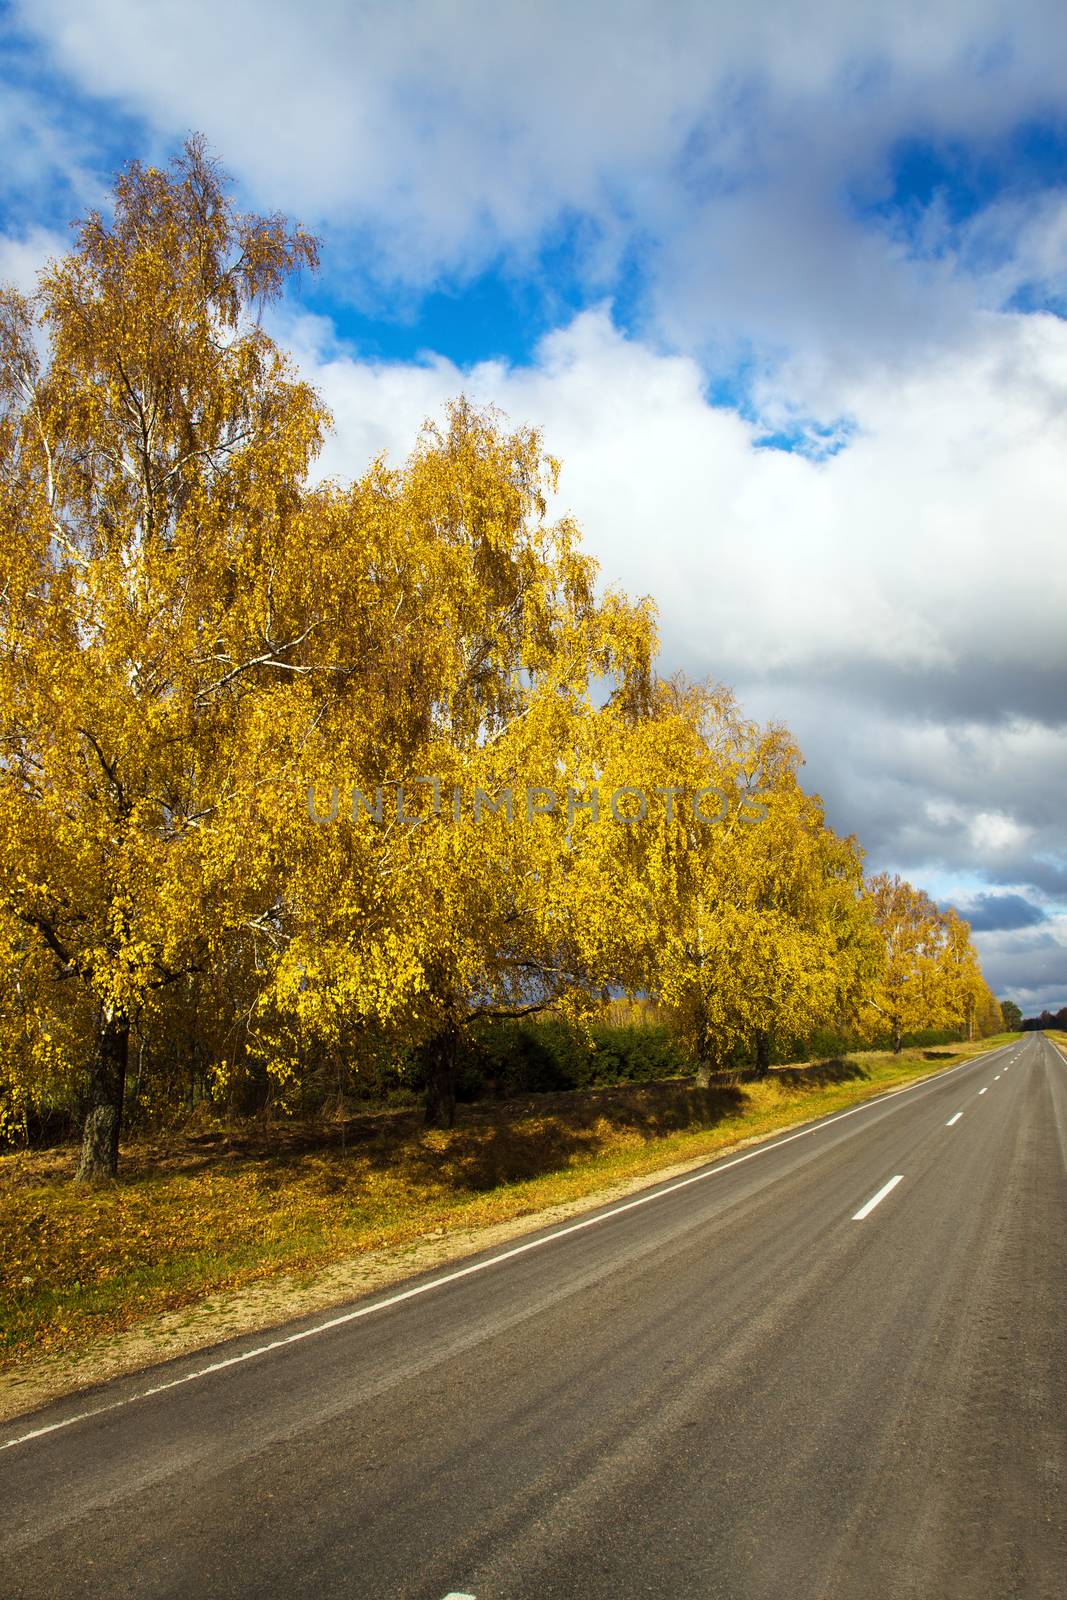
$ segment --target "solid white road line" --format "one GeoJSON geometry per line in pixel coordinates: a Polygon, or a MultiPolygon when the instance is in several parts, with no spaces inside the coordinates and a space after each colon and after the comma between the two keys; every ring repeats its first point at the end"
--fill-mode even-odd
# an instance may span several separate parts
{"type": "Polygon", "coordinates": [[[949,1127],[953,1126],[962,1116],[962,1112],[957,1112],[946,1122],[946,1126],[949,1127]]]}
{"type": "Polygon", "coordinates": [[[870,1213],[895,1187],[902,1179],[903,1175],[895,1175],[851,1218],[857,1221],[865,1219],[870,1213]]]}
{"type": "Polygon", "coordinates": [[[93,1408],[0,1442],[0,1452],[196,1381],[375,1314],[390,1307],[431,1292],[443,1286],[491,1268],[577,1232],[582,1231],[764,1155],[835,1123],[917,1090],[934,1088],[949,1077],[974,1065],[985,1056],[999,1053],[995,1050],[981,1054],[933,1076],[884,1093],[847,1110],[816,1121],[784,1137],[760,1145],[742,1155],[718,1163],[604,1211],[508,1249],[486,1259],[433,1278],[368,1305],[360,1305],[326,1321],[270,1341],[126,1397],[93,1408]]]}

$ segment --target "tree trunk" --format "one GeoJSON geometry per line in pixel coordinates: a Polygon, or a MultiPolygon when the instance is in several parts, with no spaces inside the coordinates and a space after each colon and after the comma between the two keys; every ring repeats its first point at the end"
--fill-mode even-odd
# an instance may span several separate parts
{"type": "Polygon", "coordinates": [[[894,1022],[893,1027],[893,1054],[900,1054],[902,1047],[902,1031],[901,1026],[898,1022],[894,1022]]]}
{"type": "Polygon", "coordinates": [[[121,1015],[105,1012],[99,1024],[95,1059],[90,1069],[90,1088],[89,1107],[84,1124],[81,1154],[76,1176],[77,1182],[88,1183],[114,1178],[117,1174],[119,1149],[129,1045],[129,1020],[121,1015]]]}
{"type": "Polygon", "coordinates": [[[755,1031],[754,1040],[754,1074],[756,1078],[763,1078],[767,1076],[770,1068],[770,1034],[768,1030],[760,1029],[755,1031]]]}
{"type": "Polygon", "coordinates": [[[706,1006],[701,998],[697,1004],[695,1035],[695,1048],[696,1060],[695,1083],[698,1088],[707,1089],[710,1085],[714,1062],[713,1044],[708,1021],[706,1006]]]}
{"type": "Polygon", "coordinates": [[[456,1096],[455,1078],[456,1074],[457,1030],[450,1025],[434,1035],[425,1046],[425,1058],[428,1070],[425,1106],[425,1124],[429,1127],[454,1127],[456,1096]]]}

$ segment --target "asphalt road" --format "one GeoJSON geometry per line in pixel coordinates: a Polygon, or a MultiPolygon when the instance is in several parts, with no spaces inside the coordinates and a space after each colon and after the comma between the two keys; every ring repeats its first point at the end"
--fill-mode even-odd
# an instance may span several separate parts
{"type": "Polygon", "coordinates": [[[323,1317],[170,1364],[7,1425],[0,1454],[0,1593],[14,1597],[409,1597],[413,1600],[623,1600],[638,1596],[764,1600],[1064,1600],[1067,1583],[1067,1061],[1041,1036],[1033,1036],[911,1088],[720,1161],[699,1173],[323,1317]]]}

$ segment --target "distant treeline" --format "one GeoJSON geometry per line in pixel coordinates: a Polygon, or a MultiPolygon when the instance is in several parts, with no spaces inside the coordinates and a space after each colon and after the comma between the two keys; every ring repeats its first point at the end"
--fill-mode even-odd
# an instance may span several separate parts
{"type": "Polygon", "coordinates": [[[1056,1029],[1067,1032],[1067,1004],[1054,1013],[1044,1009],[1039,1016],[1026,1018],[1020,1023],[1023,1031],[1039,1031],[1051,1029],[1056,1029]]]}

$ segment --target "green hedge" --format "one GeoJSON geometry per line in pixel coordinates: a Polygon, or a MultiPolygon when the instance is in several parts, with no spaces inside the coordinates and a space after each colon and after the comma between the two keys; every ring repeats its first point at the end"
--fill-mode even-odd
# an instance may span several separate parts
{"type": "Polygon", "coordinates": [[[560,1020],[502,1022],[480,1027],[464,1039],[458,1064],[458,1096],[464,1100],[570,1090],[630,1082],[642,1082],[685,1075],[693,1068],[663,1027],[594,1025],[589,1040],[560,1020]]]}

